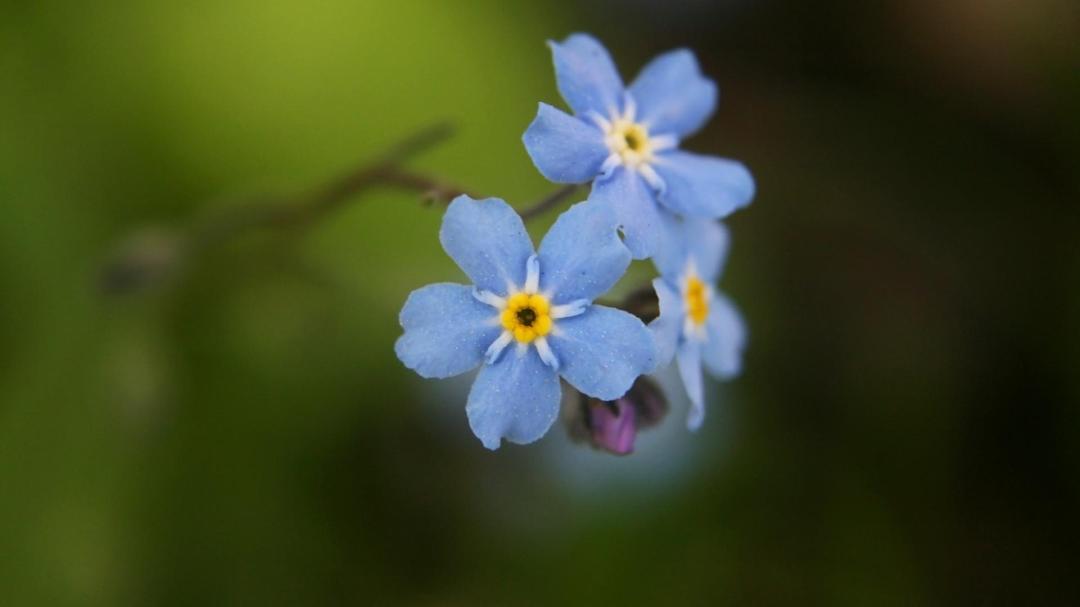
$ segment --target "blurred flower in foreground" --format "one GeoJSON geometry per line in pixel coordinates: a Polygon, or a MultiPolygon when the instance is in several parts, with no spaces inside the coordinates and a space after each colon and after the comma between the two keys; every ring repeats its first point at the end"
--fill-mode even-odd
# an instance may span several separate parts
{"type": "Polygon", "coordinates": [[[652,281],[659,299],[660,316],[648,325],[656,337],[661,364],[667,364],[674,356],[683,383],[692,404],[687,422],[690,430],[696,430],[704,420],[704,396],[702,364],[715,376],[722,379],[733,377],[740,372],[742,354],[747,338],[745,323],[732,301],[712,288],[719,277],[729,244],[727,229],[716,221],[686,220],[672,223],[667,244],[653,260],[662,277],[652,281]]]}
{"type": "Polygon", "coordinates": [[[667,413],[668,407],[667,402],[660,388],[649,378],[642,375],[625,395],[612,401],[604,401],[581,394],[571,404],[566,417],[566,423],[569,435],[575,441],[588,442],[594,447],[618,455],[626,455],[633,452],[636,436],[639,431],[657,425],[667,413]]]}
{"type": "Polygon", "coordinates": [[[475,200],[461,195],[448,208],[439,234],[443,247],[476,286],[441,283],[426,286],[411,293],[399,317],[405,332],[394,345],[401,362],[426,378],[443,378],[458,375],[484,363],[470,392],[466,409],[473,432],[488,449],[497,449],[503,438],[523,445],[543,437],[558,415],[561,396],[560,376],[580,392],[608,401],[624,395],[640,375],[654,369],[657,358],[653,336],[640,320],[627,312],[590,303],[617,283],[630,263],[630,254],[619,238],[609,208],[579,203],[560,216],[543,240],[537,255],[519,215],[501,199],[475,200]]]}
{"type": "Polygon", "coordinates": [[[634,259],[652,257],[661,246],[660,229],[664,215],[671,212],[685,217],[721,218],[750,203],[755,191],[753,178],[741,162],[679,151],[680,141],[700,129],[714,111],[717,100],[717,86],[702,75],[693,53],[682,48],[661,55],[648,64],[627,89],[607,51],[596,39],[584,34],[573,34],[561,43],[550,42],[559,91],[574,113],[573,117],[543,102],[522,139],[537,169],[552,182],[583,183],[596,179],[589,203],[612,207],[634,259]]]}

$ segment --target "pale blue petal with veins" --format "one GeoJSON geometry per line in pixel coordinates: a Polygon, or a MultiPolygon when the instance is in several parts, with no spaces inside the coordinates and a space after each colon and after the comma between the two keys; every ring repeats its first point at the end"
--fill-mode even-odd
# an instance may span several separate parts
{"type": "Polygon", "coordinates": [[[589,397],[611,400],[628,391],[637,378],[657,366],[656,348],[650,331],[634,315],[590,303],[617,282],[630,263],[630,254],[617,235],[615,216],[604,206],[577,204],[555,222],[536,255],[519,216],[504,201],[492,198],[481,200],[460,196],[446,210],[440,235],[445,250],[474,282],[476,287],[446,284],[429,285],[411,294],[401,314],[401,324],[405,331],[396,344],[396,353],[406,365],[426,377],[448,377],[482,366],[470,392],[466,409],[472,431],[488,449],[497,449],[503,440],[525,444],[543,437],[559,414],[560,375],[589,397]]]}
{"type": "Polygon", "coordinates": [[[699,218],[719,219],[750,203],[756,191],[753,179],[746,167],[737,161],[679,151],[681,140],[700,129],[715,110],[718,94],[715,82],[703,76],[693,52],[681,49],[662,54],[647,65],[629,87],[625,87],[609,54],[597,40],[585,34],[573,34],[561,42],[550,42],[558,88],[574,117],[542,103],[537,115],[522,137],[525,147],[538,170],[550,180],[562,183],[594,182],[590,203],[611,206],[634,259],[653,257],[664,244],[656,233],[665,212],[699,218]]]}

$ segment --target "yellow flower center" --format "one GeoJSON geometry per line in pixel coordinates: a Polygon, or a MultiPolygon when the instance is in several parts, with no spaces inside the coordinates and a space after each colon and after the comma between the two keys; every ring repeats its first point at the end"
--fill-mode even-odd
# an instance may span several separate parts
{"type": "Polygon", "coordinates": [[[545,336],[552,330],[552,320],[550,316],[550,304],[546,298],[539,294],[518,293],[513,295],[507,300],[507,304],[500,316],[501,325],[511,333],[518,342],[526,344],[530,343],[537,338],[545,336]]]}
{"type": "Polygon", "coordinates": [[[628,149],[639,153],[643,151],[648,142],[648,136],[643,127],[635,124],[625,129],[622,134],[625,142],[628,149]]]}
{"type": "Polygon", "coordinates": [[[653,156],[648,131],[643,125],[621,118],[613,121],[607,135],[606,141],[611,151],[618,154],[626,164],[633,166],[652,160],[653,156]]]}
{"type": "Polygon", "coordinates": [[[705,284],[697,277],[692,276],[687,279],[686,289],[684,294],[688,314],[695,324],[702,325],[706,320],[709,312],[708,299],[708,290],[705,284]]]}

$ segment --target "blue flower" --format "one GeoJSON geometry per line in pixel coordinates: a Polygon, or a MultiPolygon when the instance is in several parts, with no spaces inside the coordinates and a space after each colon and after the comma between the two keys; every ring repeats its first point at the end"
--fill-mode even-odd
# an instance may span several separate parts
{"type": "Polygon", "coordinates": [[[444,283],[428,285],[410,294],[399,320],[405,331],[394,346],[399,360],[425,378],[446,378],[483,365],[469,394],[466,410],[473,432],[489,450],[498,448],[502,438],[525,445],[544,436],[558,415],[561,392],[559,376],[581,392],[603,400],[614,400],[628,391],[637,377],[655,368],[656,351],[652,336],[639,319],[625,312],[591,303],[618,281],[630,263],[630,254],[619,238],[609,209],[579,203],[560,216],[543,240],[537,255],[519,215],[501,199],[474,200],[461,195],[448,207],[439,236],[444,249],[472,281],[474,286],[444,283]]]}
{"type": "Polygon", "coordinates": [[[542,175],[557,183],[584,183],[595,179],[591,202],[612,207],[634,259],[650,257],[658,251],[660,225],[666,212],[694,218],[721,218],[751,202],[755,189],[753,178],[741,162],[678,150],[681,141],[701,128],[716,108],[717,85],[702,75],[693,53],[682,48],[661,55],[648,64],[626,89],[607,51],[597,40],[585,34],[573,34],[561,43],[551,42],[558,87],[574,116],[541,102],[537,116],[522,137],[527,150],[542,175]]]}
{"type": "Polygon", "coordinates": [[[702,365],[719,379],[735,377],[741,371],[741,358],[747,339],[747,331],[743,319],[731,301],[713,288],[720,274],[727,252],[729,241],[727,230],[717,222],[705,220],[675,221],[667,230],[671,237],[653,260],[661,276],[652,282],[659,299],[660,316],[648,326],[655,334],[660,362],[665,365],[675,357],[681,379],[692,404],[687,423],[690,430],[697,430],[704,418],[704,395],[702,365]]]}

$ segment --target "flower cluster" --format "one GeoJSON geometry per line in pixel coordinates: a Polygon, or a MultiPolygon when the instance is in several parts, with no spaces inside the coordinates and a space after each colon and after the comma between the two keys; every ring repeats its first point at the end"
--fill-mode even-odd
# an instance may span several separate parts
{"type": "Polygon", "coordinates": [[[444,249],[470,279],[472,286],[439,282],[412,292],[399,316],[404,332],[394,348],[404,364],[426,378],[445,378],[480,367],[465,407],[472,430],[486,447],[496,450],[503,439],[524,444],[541,438],[558,417],[561,397],[560,377],[588,399],[583,420],[594,444],[616,453],[629,453],[640,418],[654,424],[663,407],[634,403],[663,401],[638,379],[675,360],[692,405],[687,425],[695,430],[704,420],[703,367],[721,379],[738,374],[747,333],[740,315],[728,299],[714,290],[728,247],[728,232],[716,221],[751,202],[755,187],[749,171],[739,162],[680,150],[681,141],[701,128],[716,108],[717,86],[702,75],[694,55],[685,49],[668,52],[651,61],[627,88],[607,52],[593,37],[576,33],[560,43],[551,43],[558,88],[573,115],[542,103],[522,139],[537,169],[552,182],[592,184],[588,198],[562,213],[535,251],[520,216],[503,200],[459,197],[448,206],[439,236],[444,249]],[[651,259],[661,276],[652,282],[661,312],[648,326],[629,312],[593,303],[619,282],[632,259],[651,259]]]}

